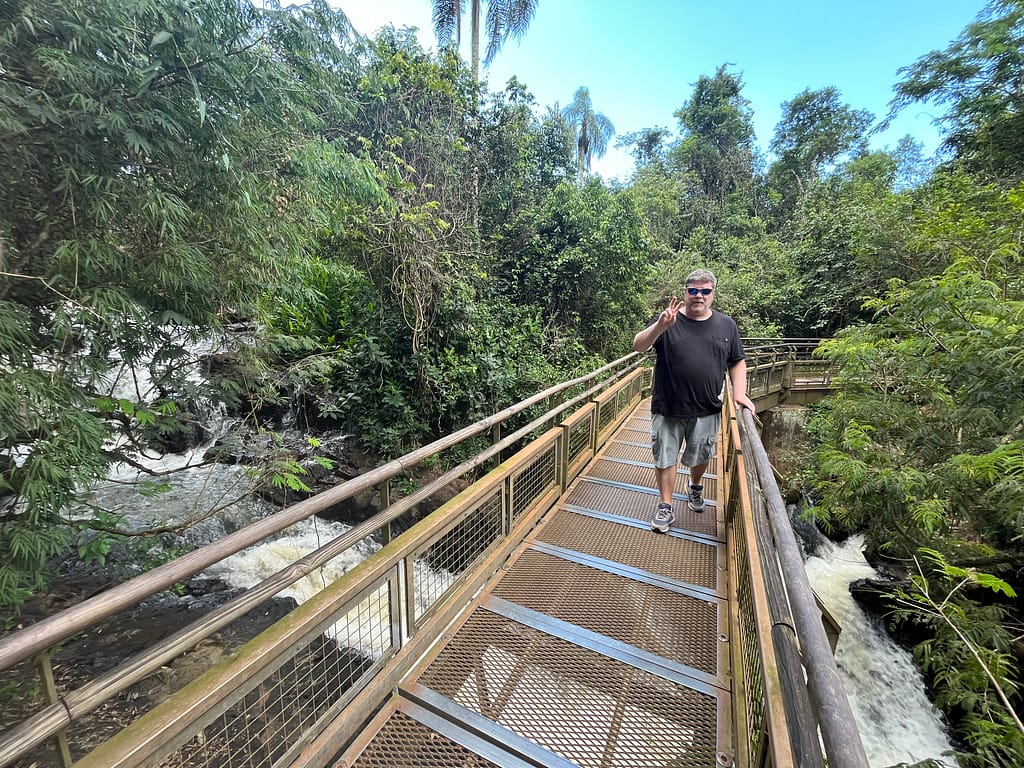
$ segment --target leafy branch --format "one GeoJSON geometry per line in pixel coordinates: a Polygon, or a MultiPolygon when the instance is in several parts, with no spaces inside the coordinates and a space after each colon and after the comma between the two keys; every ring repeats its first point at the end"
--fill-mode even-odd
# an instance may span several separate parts
{"type": "Polygon", "coordinates": [[[994,689],[1000,701],[1019,732],[1024,737],[1024,723],[1013,707],[1005,687],[991,665],[986,662],[982,647],[970,638],[957,618],[964,619],[963,612],[953,599],[969,586],[979,586],[1013,598],[1017,595],[1009,584],[995,576],[975,570],[962,568],[949,563],[942,554],[932,549],[922,548],[920,553],[935,565],[941,574],[950,579],[959,579],[940,601],[932,596],[928,580],[918,557],[913,558],[918,574],[911,579],[917,591],[912,594],[900,589],[896,596],[896,603],[912,612],[924,614],[942,623],[950,629],[977,664],[994,689]]]}

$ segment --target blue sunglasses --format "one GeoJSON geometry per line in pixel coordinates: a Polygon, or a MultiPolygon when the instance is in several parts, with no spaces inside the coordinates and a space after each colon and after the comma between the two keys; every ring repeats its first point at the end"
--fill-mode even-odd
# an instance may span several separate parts
{"type": "Polygon", "coordinates": [[[699,288],[687,287],[686,292],[691,296],[696,296],[699,294],[704,296],[708,296],[714,292],[714,288],[699,288]]]}

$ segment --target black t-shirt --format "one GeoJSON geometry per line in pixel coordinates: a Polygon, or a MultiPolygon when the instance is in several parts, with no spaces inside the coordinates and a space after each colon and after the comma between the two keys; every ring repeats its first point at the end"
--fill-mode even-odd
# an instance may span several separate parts
{"type": "Polygon", "coordinates": [[[720,412],[722,405],[721,394],[725,372],[733,365],[745,358],[736,323],[728,316],[712,310],[712,316],[699,322],[679,313],[675,322],[653,344],[656,355],[651,408],[653,413],[680,419],[710,415],[720,412]]]}

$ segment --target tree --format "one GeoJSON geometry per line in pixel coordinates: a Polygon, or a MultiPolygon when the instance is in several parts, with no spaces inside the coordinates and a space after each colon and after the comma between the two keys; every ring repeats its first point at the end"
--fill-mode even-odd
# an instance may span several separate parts
{"type": "MultiPolygon", "coordinates": [[[[483,65],[489,65],[509,37],[519,40],[524,36],[536,10],[538,0],[488,0],[486,20],[487,34],[487,48],[483,65]]],[[[461,41],[461,21],[465,6],[464,0],[433,0],[433,17],[435,33],[440,43],[445,44],[454,40],[457,46],[461,41]]],[[[474,81],[479,81],[480,53],[480,28],[481,0],[469,0],[471,23],[471,70],[474,81]]]]}
{"type": "Polygon", "coordinates": [[[328,138],[336,125],[349,117],[350,103],[337,89],[353,57],[333,41],[347,39],[348,21],[321,1],[288,11],[217,0],[19,0],[5,4],[0,23],[0,306],[0,576],[0,603],[14,602],[39,581],[46,560],[67,542],[73,527],[94,524],[85,516],[70,524],[61,517],[78,494],[116,462],[129,462],[158,436],[188,429],[190,403],[223,402],[239,395],[233,384],[206,376],[196,340],[214,341],[225,318],[253,316],[260,298],[286,282],[285,276],[308,256],[308,231],[333,221],[337,190],[346,189],[349,202],[371,203],[373,171],[328,138]],[[118,393],[111,384],[125,369],[140,373],[134,387],[118,393]]]}
{"type": "Polygon", "coordinates": [[[804,197],[813,183],[835,167],[843,156],[855,156],[867,150],[866,133],[873,120],[871,113],[865,110],[855,110],[839,101],[839,91],[832,86],[813,91],[808,89],[782,105],[783,112],[770,146],[777,158],[769,170],[769,184],[781,193],[780,218],[785,218],[791,214],[798,200],[804,197]]]}
{"type": "Polygon", "coordinates": [[[828,400],[814,426],[819,436],[819,507],[827,519],[855,528],[866,527],[872,547],[905,556],[940,539],[948,552],[971,552],[975,538],[986,552],[1007,562],[1023,562],[1024,494],[1024,407],[1019,388],[1007,384],[1024,380],[1024,354],[1019,343],[1024,331],[1024,287],[1018,243],[1024,230],[1024,188],[1004,193],[961,179],[951,179],[933,193],[939,202],[922,213],[917,235],[933,251],[949,250],[949,265],[938,274],[911,280],[892,279],[887,291],[867,301],[876,321],[850,328],[826,345],[828,356],[838,363],[840,396],[828,400]]]}
{"type": "Polygon", "coordinates": [[[749,103],[741,94],[743,84],[740,76],[729,73],[725,64],[717,69],[714,77],[701,76],[695,85],[692,97],[675,114],[679,121],[682,139],[671,153],[676,167],[695,176],[705,197],[720,204],[733,192],[748,189],[753,175],[753,151],[754,133],[749,103]]]}
{"type": "Polygon", "coordinates": [[[615,146],[628,149],[633,156],[638,168],[644,168],[656,164],[663,166],[666,152],[665,143],[670,134],[667,128],[649,128],[627,134],[618,138],[615,146]]]}
{"type": "Polygon", "coordinates": [[[895,157],[885,152],[874,152],[856,158],[844,164],[830,176],[812,184],[785,225],[785,239],[789,245],[794,265],[801,276],[801,286],[791,297],[786,320],[787,331],[794,335],[828,336],[858,320],[865,320],[871,315],[862,309],[864,298],[874,296],[891,278],[914,279],[932,272],[918,264],[912,246],[911,226],[914,197],[912,193],[900,194],[893,191],[899,163],[895,157]]]}
{"type": "MultiPolygon", "coordinates": [[[[535,112],[536,101],[520,81],[513,77],[502,92],[492,95],[480,112],[480,126],[480,234],[485,242],[503,241],[510,233],[506,227],[522,210],[539,203],[560,181],[573,178],[576,172],[574,140],[571,129],[561,114],[553,110],[539,118],[535,112]]],[[[496,243],[499,250],[505,247],[504,242],[496,243]]]]}
{"type": "Polygon", "coordinates": [[[910,104],[924,102],[947,107],[947,111],[935,120],[946,132],[944,144],[966,168],[1009,178],[1011,183],[1024,172],[1024,78],[1024,2],[1020,0],[993,0],[946,50],[931,52],[899,71],[905,78],[894,87],[896,95],[890,103],[890,110],[883,127],[910,104]]]}
{"type": "Polygon", "coordinates": [[[557,185],[539,204],[526,209],[507,225],[505,242],[498,244],[497,272],[505,294],[516,304],[536,306],[550,323],[571,329],[589,350],[602,354],[617,355],[628,346],[636,327],[647,318],[642,299],[651,242],[639,207],[631,194],[609,191],[597,178],[589,178],[582,186],[566,182],[557,185]]]}
{"type": "Polygon", "coordinates": [[[573,128],[576,136],[578,180],[582,183],[586,175],[590,170],[592,157],[602,157],[607,150],[608,144],[615,131],[613,124],[604,114],[594,111],[588,88],[580,86],[574,94],[573,102],[563,109],[563,114],[573,128]]]}

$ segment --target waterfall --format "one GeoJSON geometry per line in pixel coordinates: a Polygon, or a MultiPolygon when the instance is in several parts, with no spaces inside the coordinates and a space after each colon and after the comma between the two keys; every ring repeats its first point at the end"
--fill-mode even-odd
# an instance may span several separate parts
{"type": "MultiPolygon", "coordinates": [[[[350,527],[340,523],[325,521],[314,517],[297,523],[280,536],[260,543],[227,558],[207,568],[204,575],[223,579],[234,587],[251,587],[347,531],[350,527]]],[[[291,597],[301,604],[349,571],[379,549],[379,545],[368,539],[358,543],[321,567],[308,574],[284,590],[279,594],[291,597]]]]}
{"type": "Polygon", "coordinates": [[[861,735],[871,768],[884,768],[902,763],[911,764],[930,759],[943,766],[957,766],[942,719],[925,694],[923,679],[910,654],[892,641],[878,617],[869,615],[855,601],[849,591],[850,582],[863,578],[878,578],[878,574],[862,557],[863,537],[854,535],[841,546],[826,541],[821,544],[816,555],[808,558],[805,565],[811,585],[822,601],[839,620],[842,630],[835,653],[837,662],[861,735]]]}

